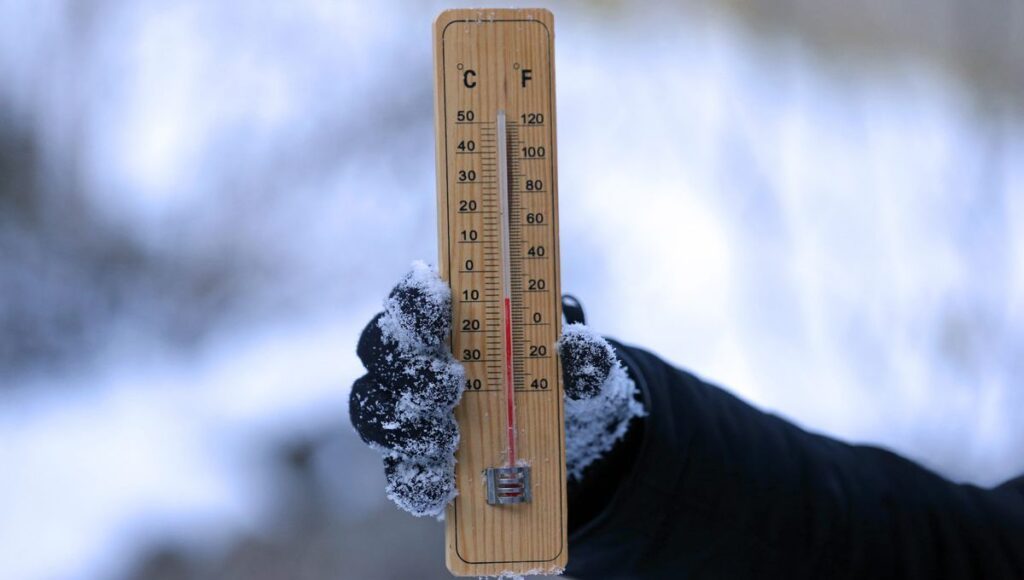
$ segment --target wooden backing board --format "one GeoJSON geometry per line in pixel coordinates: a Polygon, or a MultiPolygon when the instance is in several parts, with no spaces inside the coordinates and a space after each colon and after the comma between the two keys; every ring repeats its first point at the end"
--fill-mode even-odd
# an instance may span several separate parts
{"type": "Polygon", "coordinates": [[[444,11],[434,23],[434,38],[439,256],[440,273],[451,284],[453,300],[452,351],[467,369],[467,388],[456,413],[462,439],[457,453],[456,478],[459,493],[446,512],[446,562],[452,574],[468,576],[560,572],[567,562],[565,460],[562,376],[555,343],[561,331],[554,89],[554,30],[552,13],[542,9],[460,9],[444,11]],[[486,503],[484,469],[508,465],[504,346],[502,232],[498,207],[497,110],[504,109],[507,118],[508,228],[517,444],[519,464],[530,465],[532,500],[528,503],[496,506],[486,503]]]}

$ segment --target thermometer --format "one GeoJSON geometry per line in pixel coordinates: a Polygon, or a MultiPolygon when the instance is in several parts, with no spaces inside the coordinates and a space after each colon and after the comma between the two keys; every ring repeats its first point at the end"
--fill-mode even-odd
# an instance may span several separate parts
{"type": "Polygon", "coordinates": [[[555,345],[561,330],[557,201],[552,14],[544,9],[459,9],[442,12],[434,26],[437,175],[440,272],[452,288],[453,323],[449,346],[466,369],[466,388],[456,414],[461,436],[456,465],[457,495],[446,513],[446,561],[451,572],[458,575],[540,574],[561,572],[567,560],[565,462],[562,376],[555,345]]]}

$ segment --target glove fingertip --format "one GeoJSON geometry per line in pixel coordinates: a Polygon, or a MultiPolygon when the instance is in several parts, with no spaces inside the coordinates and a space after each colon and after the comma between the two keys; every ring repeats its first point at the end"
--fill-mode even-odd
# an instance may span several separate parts
{"type": "Polygon", "coordinates": [[[597,395],[600,391],[603,384],[608,378],[617,362],[614,350],[606,340],[590,328],[581,324],[567,324],[563,330],[563,334],[557,345],[562,362],[566,395],[573,400],[589,399],[597,395]]]}
{"type": "Polygon", "coordinates": [[[366,374],[356,380],[353,384],[349,397],[349,411],[350,423],[365,443],[373,445],[382,443],[383,439],[381,431],[388,417],[393,414],[394,404],[389,398],[387,391],[381,388],[370,374],[366,374]]]}
{"type": "Polygon", "coordinates": [[[396,364],[394,359],[397,349],[396,344],[392,341],[385,341],[383,335],[380,321],[385,313],[381,312],[374,316],[361,333],[357,346],[357,355],[366,369],[372,372],[379,373],[381,369],[396,364]]]}
{"type": "Polygon", "coordinates": [[[411,271],[401,280],[391,292],[385,302],[385,315],[379,324],[386,337],[392,339],[402,346],[408,348],[415,348],[420,346],[433,347],[440,345],[449,332],[451,321],[451,294],[450,289],[433,268],[421,261],[413,262],[411,271]]]}
{"type": "Polygon", "coordinates": [[[453,459],[438,461],[416,461],[399,457],[387,456],[384,459],[387,496],[400,508],[416,516],[438,516],[443,513],[445,507],[456,495],[453,459]]]}
{"type": "Polygon", "coordinates": [[[354,394],[350,401],[350,413],[353,426],[364,442],[383,453],[397,453],[410,457],[439,459],[452,456],[458,447],[460,436],[457,424],[451,414],[431,415],[422,416],[417,414],[415,409],[401,409],[409,403],[407,398],[402,398],[397,401],[371,397],[360,397],[354,394]]]}

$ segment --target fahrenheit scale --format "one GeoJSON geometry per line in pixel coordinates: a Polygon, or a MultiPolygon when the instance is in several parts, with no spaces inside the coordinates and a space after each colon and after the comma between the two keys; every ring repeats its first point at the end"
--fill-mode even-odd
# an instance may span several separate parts
{"type": "Polygon", "coordinates": [[[452,353],[466,366],[467,388],[456,413],[461,435],[455,472],[459,494],[448,508],[446,522],[447,566],[456,575],[486,575],[560,572],[567,560],[564,437],[561,372],[555,346],[561,327],[557,206],[552,14],[544,9],[460,9],[443,12],[434,24],[434,42],[440,272],[451,284],[453,303],[452,353]]]}

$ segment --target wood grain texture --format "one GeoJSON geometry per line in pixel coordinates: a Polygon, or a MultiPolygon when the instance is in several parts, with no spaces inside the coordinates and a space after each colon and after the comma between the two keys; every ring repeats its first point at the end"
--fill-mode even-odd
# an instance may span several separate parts
{"type": "Polygon", "coordinates": [[[554,89],[554,30],[552,13],[541,9],[464,9],[444,11],[435,22],[434,33],[439,259],[441,275],[450,283],[453,294],[452,352],[466,366],[468,387],[456,412],[461,434],[456,473],[459,496],[449,505],[446,517],[447,565],[453,574],[474,576],[507,573],[558,573],[567,563],[563,398],[561,368],[554,346],[561,331],[554,89]],[[508,118],[509,247],[518,459],[531,467],[533,499],[530,503],[496,506],[486,504],[483,470],[507,465],[504,324],[501,311],[503,294],[498,189],[496,115],[503,108],[508,118]]]}

